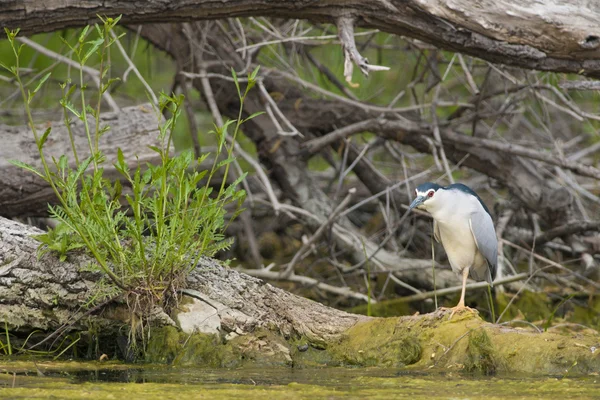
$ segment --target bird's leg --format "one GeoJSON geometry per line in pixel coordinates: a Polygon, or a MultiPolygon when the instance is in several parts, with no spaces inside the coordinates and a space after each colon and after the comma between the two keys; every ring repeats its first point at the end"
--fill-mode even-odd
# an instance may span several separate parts
{"type": "Polygon", "coordinates": [[[469,273],[470,267],[467,267],[462,270],[462,285],[461,296],[458,304],[454,307],[450,308],[451,312],[450,317],[447,319],[451,319],[456,312],[459,311],[465,310],[465,309],[473,312],[477,310],[473,310],[465,305],[464,300],[465,300],[466,284],[469,273]]]}
{"type": "Polygon", "coordinates": [[[464,299],[465,299],[466,285],[467,280],[469,272],[470,267],[467,267],[462,270],[462,285],[461,296],[458,305],[454,308],[456,309],[460,309],[465,308],[464,299]]]}

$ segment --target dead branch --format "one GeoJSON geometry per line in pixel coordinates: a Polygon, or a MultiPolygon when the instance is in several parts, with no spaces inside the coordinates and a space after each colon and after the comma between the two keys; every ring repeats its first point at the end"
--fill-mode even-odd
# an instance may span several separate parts
{"type": "Polygon", "coordinates": [[[334,0],[300,3],[290,0],[269,4],[247,0],[228,0],[217,4],[207,0],[161,2],[148,0],[141,8],[136,1],[91,1],[84,5],[64,4],[57,0],[42,3],[20,0],[0,5],[0,25],[11,28],[21,28],[24,33],[48,32],[70,26],[80,26],[94,22],[98,14],[111,16],[122,15],[125,23],[150,23],[240,17],[253,15],[272,16],[331,23],[350,14],[360,15],[359,24],[387,32],[414,38],[448,49],[483,58],[489,61],[534,69],[579,73],[596,77],[600,71],[600,61],[595,50],[600,46],[597,8],[592,8],[586,0],[571,1],[567,6],[558,0],[549,1],[546,7],[539,7],[535,0],[495,2],[488,0],[475,9],[470,1],[457,1],[450,6],[447,2],[438,0],[408,1],[397,8],[388,1],[374,0],[341,4],[334,0]]]}

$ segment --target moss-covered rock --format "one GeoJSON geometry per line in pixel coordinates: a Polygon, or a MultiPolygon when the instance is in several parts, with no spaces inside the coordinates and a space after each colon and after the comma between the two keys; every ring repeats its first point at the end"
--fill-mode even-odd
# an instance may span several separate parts
{"type": "Polygon", "coordinates": [[[344,363],[363,366],[383,366],[396,367],[408,365],[415,363],[420,360],[422,351],[419,336],[419,330],[409,326],[398,325],[398,318],[388,318],[384,319],[377,319],[359,324],[348,330],[342,339],[327,349],[333,357],[344,363]]]}
{"type": "Polygon", "coordinates": [[[450,321],[448,312],[438,311],[430,314],[397,318],[375,319],[358,324],[346,332],[341,340],[326,347],[334,362],[362,366],[396,366],[409,365],[419,368],[441,367],[489,374],[500,372],[519,372],[553,374],[563,374],[567,371],[574,373],[587,373],[600,371],[600,339],[598,332],[564,332],[552,331],[540,333],[532,330],[517,329],[486,323],[475,313],[466,311],[455,315],[450,321]]]}

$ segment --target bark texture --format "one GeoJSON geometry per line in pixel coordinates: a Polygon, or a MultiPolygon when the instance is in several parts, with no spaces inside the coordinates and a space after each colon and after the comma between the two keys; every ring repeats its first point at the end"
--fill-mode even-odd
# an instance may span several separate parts
{"type": "MultiPolygon", "coordinates": [[[[39,229],[0,217],[0,319],[8,322],[9,329],[27,331],[57,329],[62,325],[72,323],[85,313],[84,305],[94,293],[100,274],[83,271],[91,261],[86,255],[71,255],[66,262],[61,262],[49,253],[38,260],[37,253],[38,242],[30,236],[42,233],[39,229]]],[[[234,332],[247,332],[262,328],[277,330],[284,336],[298,335],[308,338],[315,343],[324,343],[333,339],[358,322],[368,318],[337,310],[287,292],[258,279],[221,266],[216,260],[203,259],[198,267],[189,277],[187,284],[188,293],[216,310],[223,333],[234,332]]],[[[107,318],[114,318],[118,324],[118,313],[104,313],[100,310],[92,316],[94,320],[107,324],[107,318]]],[[[72,329],[83,329],[85,320],[74,325],[72,329]]]]}
{"type": "MultiPolygon", "coordinates": [[[[0,125],[0,200],[0,215],[7,217],[43,216],[47,214],[47,205],[55,201],[54,193],[47,183],[30,172],[9,162],[14,159],[27,163],[41,170],[41,162],[32,132],[25,126],[14,126],[0,125]]],[[[147,146],[158,146],[158,119],[150,104],[124,108],[118,112],[108,112],[101,114],[101,126],[110,125],[111,129],[101,137],[99,148],[108,160],[105,170],[105,176],[113,180],[121,175],[111,164],[117,160],[117,149],[121,148],[130,167],[134,168],[139,163],[153,162],[159,159],[156,153],[147,146]]],[[[65,153],[73,161],[71,146],[67,129],[63,121],[49,122],[38,127],[38,132],[44,132],[48,127],[52,127],[52,131],[44,147],[45,156],[50,163],[53,157],[58,158],[65,153]]],[[[79,160],[85,159],[90,153],[83,122],[78,120],[72,123],[72,131],[79,160]]],[[[92,129],[94,124],[90,121],[92,129]]]]}
{"type": "Polygon", "coordinates": [[[52,31],[69,26],[80,26],[95,22],[97,15],[123,16],[123,23],[181,22],[202,19],[213,19],[250,16],[271,16],[334,23],[338,17],[352,17],[361,26],[418,39],[440,47],[479,57],[497,63],[503,63],[533,69],[580,73],[593,76],[600,76],[600,12],[587,0],[565,2],[554,0],[543,2],[532,0],[479,1],[456,0],[451,1],[429,0],[400,1],[396,0],[339,1],[329,0],[316,2],[291,0],[277,1],[230,0],[217,2],[205,0],[145,1],[141,7],[138,1],[107,1],[91,0],[87,2],[50,0],[20,0],[1,3],[0,8],[0,25],[15,28],[19,27],[27,34],[52,31]]]}

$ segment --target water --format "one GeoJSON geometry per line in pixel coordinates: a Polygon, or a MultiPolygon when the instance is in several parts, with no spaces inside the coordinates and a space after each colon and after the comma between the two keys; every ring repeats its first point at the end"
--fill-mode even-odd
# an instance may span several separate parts
{"type": "Polygon", "coordinates": [[[260,368],[220,369],[184,368],[168,366],[142,365],[130,365],[115,363],[40,362],[16,361],[0,361],[0,399],[45,399],[49,398],[68,399],[185,399],[189,398],[216,399],[240,398],[245,399],[400,399],[562,399],[600,399],[600,377],[596,374],[576,377],[570,376],[497,376],[493,377],[471,376],[455,371],[418,371],[403,369],[359,368],[260,368]]]}

